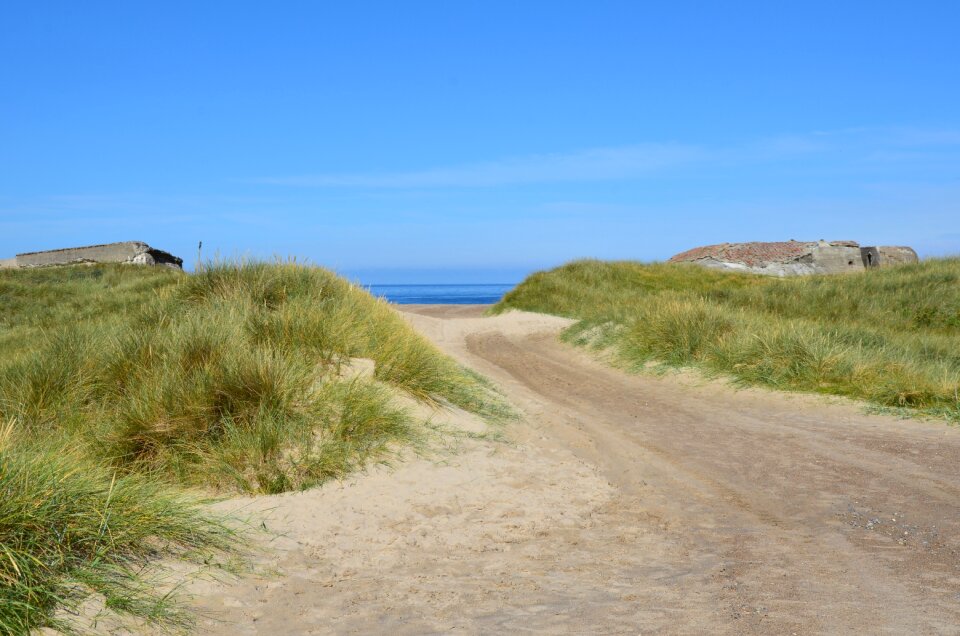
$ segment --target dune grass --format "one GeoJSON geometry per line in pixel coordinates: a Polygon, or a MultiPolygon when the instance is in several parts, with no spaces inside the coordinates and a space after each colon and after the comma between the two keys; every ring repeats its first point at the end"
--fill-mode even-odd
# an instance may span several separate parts
{"type": "Polygon", "coordinates": [[[450,403],[490,418],[504,412],[502,404],[486,383],[437,351],[386,304],[326,270],[293,263],[211,263],[195,276],[161,268],[94,266],[0,272],[0,422],[9,422],[9,437],[19,441],[3,446],[0,534],[0,567],[0,631],[18,632],[51,620],[52,610],[85,590],[103,593],[110,608],[147,618],[168,619],[177,613],[147,594],[134,566],[166,550],[180,556],[192,549],[228,549],[230,537],[183,488],[268,494],[313,486],[373,462],[389,461],[402,446],[420,444],[423,428],[392,397],[399,391],[426,403],[450,403]],[[339,373],[352,357],[375,360],[375,379],[347,379],[339,373]],[[64,529],[44,535],[43,528],[64,529]]]}
{"type": "Polygon", "coordinates": [[[612,352],[614,359],[628,368],[641,369],[652,363],[676,367],[695,367],[710,373],[730,376],[746,384],[851,397],[884,407],[960,421],[960,259],[952,258],[840,276],[815,276],[780,279],[710,270],[688,265],[623,262],[579,261],[529,277],[494,308],[497,313],[512,308],[556,314],[579,320],[563,336],[574,343],[612,352]]]}
{"type": "Polygon", "coordinates": [[[9,424],[0,429],[0,634],[22,634],[42,625],[71,632],[70,614],[92,593],[101,595],[105,608],[169,626],[189,626],[191,617],[178,610],[172,591],[156,587],[160,580],[149,566],[162,556],[199,562],[234,552],[238,538],[233,529],[206,509],[201,498],[172,489],[140,475],[119,476],[76,451],[27,438],[9,424]]]}

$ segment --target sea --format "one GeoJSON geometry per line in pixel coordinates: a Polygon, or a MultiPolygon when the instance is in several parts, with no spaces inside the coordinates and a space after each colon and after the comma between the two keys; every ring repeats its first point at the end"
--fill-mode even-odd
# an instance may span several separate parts
{"type": "Polygon", "coordinates": [[[399,304],[495,304],[515,285],[511,284],[397,284],[395,285],[371,285],[367,286],[373,295],[382,297],[391,302],[399,304]]]}

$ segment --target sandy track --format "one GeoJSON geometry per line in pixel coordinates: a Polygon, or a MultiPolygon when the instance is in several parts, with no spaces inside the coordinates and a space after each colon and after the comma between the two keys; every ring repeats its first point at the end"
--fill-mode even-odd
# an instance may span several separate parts
{"type": "Polygon", "coordinates": [[[763,391],[733,391],[716,383],[696,384],[684,379],[628,376],[556,341],[564,320],[521,313],[482,319],[480,307],[405,307],[410,322],[447,352],[495,380],[526,417],[510,429],[513,444],[469,440],[441,461],[415,458],[391,472],[377,471],[331,487],[284,496],[235,501],[285,537],[272,543],[261,563],[277,574],[195,587],[204,633],[516,633],[960,633],[960,431],[944,425],[862,415],[854,406],[763,391]]]}
{"type": "MultiPolygon", "coordinates": [[[[796,633],[959,633],[960,627],[960,431],[944,425],[864,415],[851,405],[826,404],[822,399],[758,391],[734,391],[715,383],[698,386],[672,378],[634,377],[609,368],[557,342],[553,334],[518,331],[509,324],[522,320],[519,316],[463,320],[464,308],[456,309],[457,320],[443,320],[443,308],[412,308],[414,322],[453,354],[497,380],[527,413],[541,445],[567,448],[596,468],[615,486],[623,508],[605,521],[655,534],[663,543],[658,562],[673,553],[669,546],[680,547],[684,558],[664,563],[659,580],[676,576],[684,598],[698,598],[695,624],[714,624],[710,631],[796,633]],[[648,517],[644,526],[636,527],[638,509],[648,517]]],[[[640,621],[635,627],[682,631],[692,618],[684,615],[673,625],[640,621]]],[[[621,550],[596,545],[597,560],[621,550]]],[[[653,582],[637,578],[634,585],[642,590],[653,582]]]]}

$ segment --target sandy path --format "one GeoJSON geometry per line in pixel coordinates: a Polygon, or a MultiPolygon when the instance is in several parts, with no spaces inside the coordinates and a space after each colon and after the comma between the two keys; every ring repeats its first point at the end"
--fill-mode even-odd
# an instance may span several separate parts
{"type": "Polygon", "coordinates": [[[630,377],[556,341],[563,320],[525,313],[480,319],[477,307],[406,307],[410,321],[447,352],[495,380],[527,418],[510,429],[514,444],[469,440],[441,462],[415,458],[391,472],[377,470],[346,483],[303,493],[247,500],[244,506],[286,537],[273,543],[262,564],[278,574],[198,587],[197,607],[213,617],[202,622],[201,632],[229,634],[510,632],[583,633],[960,633],[960,430],[939,424],[863,415],[853,406],[762,391],[733,391],[717,384],[696,385],[680,378],[630,377]]]}

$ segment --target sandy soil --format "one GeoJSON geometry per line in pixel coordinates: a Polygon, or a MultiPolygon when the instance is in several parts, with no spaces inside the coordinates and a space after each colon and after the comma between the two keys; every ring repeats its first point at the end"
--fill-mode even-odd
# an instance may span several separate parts
{"type": "MultiPolygon", "coordinates": [[[[440,458],[418,458],[315,491],[231,502],[285,536],[270,543],[259,565],[275,573],[195,586],[203,634],[400,633],[668,633],[673,634],[960,633],[960,430],[941,424],[865,415],[854,405],[764,391],[733,391],[720,383],[693,382],[683,377],[629,376],[557,342],[564,320],[520,312],[486,319],[476,307],[404,307],[408,320],[447,352],[496,381],[526,419],[509,427],[510,443],[470,439],[440,458]]],[[[463,428],[477,428],[463,413],[439,416],[463,428]]]]}

